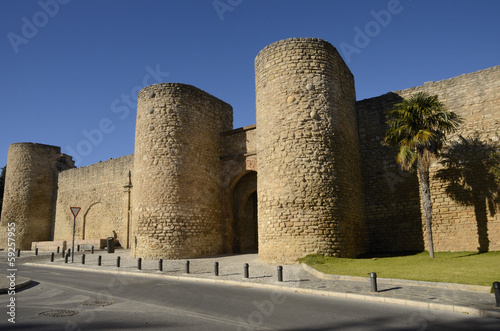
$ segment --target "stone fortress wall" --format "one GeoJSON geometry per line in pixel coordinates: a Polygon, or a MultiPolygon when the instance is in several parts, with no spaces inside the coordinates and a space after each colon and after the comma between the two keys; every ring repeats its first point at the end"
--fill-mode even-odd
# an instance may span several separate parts
{"type": "Polygon", "coordinates": [[[72,240],[73,222],[73,216],[68,208],[73,206],[82,208],[77,216],[77,220],[75,228],[75,238],[80,240],[95,239],[103,239],[114,236],[122,247],[129,247],[131,196],[131,190],[126,187],[130,183],[134,160],[134,154],[98,163],[89,166],[67,170],[60,173],[58,184],[54,231],[53,240],[72,240]]]}
{"type": "MultiPolygon", "coordinates": [[[[405,97],[422,90],[436,95],[451,109],[466,119],[458,133],[468,137],[477,133],[481,140],[494,139],[500,128],[500,66],[356,102],[353,76],[334,47],[323,40],[312,38],[294,38],[276,42],[263,49],[256,58],[257,125],[232,130],[232,106],[192,86],[172,83],[157,84],[145,88],[139,93],[136,129],[135,154],[75,169],[70,157],[60,153],[59,147],[28,143],[14,144],[9,148],[4,205],[0,221],[0,247],[7,248],[7,224],[16,221],[17,248],[29,249],[32,241],[71,240],[73,219],[69,206],[83,207],[77,219],[76,239],[102,239],[113,235],[122,247],[130,248],[134,256],[148,258],[189,258],[223,253],[258,252],[261,259],[273,262],[294,262],[298,257],[314,253],[350,257],[366,252],[416,251],[426,249],[426,239],[420,207],[418,180],[415,173],[402,172],[395,162],[395,149],[379,144],[386,131],[384,112],[405,97]]],[[[487,203],[492,182],[484,182],[478,158],[480,146],[466,146],[474,178],[471,182],[475,198],[465,205],[455,202],[445,190],[450,187],[448,182],[434,178],[431,183],[434,207],[434,244],[437,251],[500,250],[500,219],[494,204],[487,203]]],[[[436,161],[432,168],[433,175],[445,168],[436,161]]]]}
{"type": "Polygon", "coordinates": [[[221,222],[221,169],[220,165],[221,147],[221,132],[232,129],[232,107],[224,102],[192,86],[181,84],[166,83],[149,86],[139,92],[137,114],[135,143],[133,209],[133,230],[134,242],[131,253],[135,256],[176,258],[205,256],[222,253],[221,222]]]}
{"type": "Polygon", "coordinates": [[[8,228],[13,228],[8,224],[15,223],[15,247],[19,249],[31,249],[31,242],[45,240],[52,237],[53,225],[52,221],[55,213],[55,195],[57,191],[57,181],[59,172],[75,166],[70,156],[61,153],[60,147],[31,143],[16,143],[10,145],[7,159],[8,173],[6,177],[4,198],[1,218],[0,247],[8,248],[8,228]]]}
{"type": "Polygon", "coordinates": [[[224,252],[248,252],[257,251],[258,242],[257,233],[257,208],[256,204],[257,186],[256,124],[222,133],[221,179],[222,183],[222,240],[224,252]]]}
{"type": "MultiPolygon", "coordinates": [[[[393,251],[396,246],[401,250],[421,250],[428,246],[423,239],[427,237],[420,208],[419,188],[416,173],[402,172],[395,163],[395,150],[380,144],[386,129],[384,112],[399,102],[415,93],[422,91],[437,95],[448,108],[463,117],[464,121],[455,135],[449,141],[457,141],[460,134],[467,139],[476,135],[484,142],[491,140],[498,140],[500,133],[500,66],[494,67],[436,82],[429,82],[421,86],[393,92],[377,97],[357,102],[358,122],[365,188],[367,219],[367,226],[370,236],[370,251],[393,251]]],[[[500,216],[497,211],[500,206],[493,204],[488,204],[487,193],[496,189],[492,182],[484,181],[484,168],[480,164],[484,155],[480,147],[464,147],[460,150],[467,153],[465,161],[472,166],[468,170],[472,177],[469,181],[474,187],[474,199],[467,205],[460,204],[445,192],[448,187],[458,194],[458,188],[450,188],[450,182],[440,180],[435,177],[438,170],[444,168],[437,159],[431,167],[431,188],[433,207],[433,226],[434,248],[438,251],[473,251],[479,249],[500,250],[500,216]]]]}
{"type": "Polygon", "coordinates": [[[255,59],[256,77],[258,191],[258,215],[265,222],[259,222],[259,254],[264,260],[279,261],[293,260],[313,252],[344,257],[354,257],[366,251],[365,218],[356,120],[354,79],[338,52],[332,45],[322,40],[297,38],[278,42],[264,48],[255,59]]]}

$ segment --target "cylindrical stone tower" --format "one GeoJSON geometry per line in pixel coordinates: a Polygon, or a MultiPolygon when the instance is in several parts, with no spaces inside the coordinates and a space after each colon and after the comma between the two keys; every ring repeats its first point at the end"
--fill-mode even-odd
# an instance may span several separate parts
{"type": "Polygon", "coordinates": [[[273,43],[262,50],[255,59],[256,76],[257,138],[259,245],[259,256],[262,260],[291,262],[308,254],[318,253],[343,257],[355,257],[366,250],[363,191],[355,109],[355,92],[353,76],[335,48],[327,42],[319,39],[302,39],[294,38],[273,43]]]}
{"type": "Polygon", "coordinates": [[[7,228],[12,228],[9,224],[15,223],[15,237],[16,249],[31,249],[31,243],[38,241],[48,241],[52,239],[52,223],[55,211],[55,203],[57,188],[58,171],[74,167],[73,160],[68,156],[61,153],[61,147],[32,143],[16,143],[9,146],[3,205],[0,226],[0,246],[4,248],[8,247],[7,228]]]}
{"type": "Polygon", "coordinates": [[[132,255],[137,257],[152,258],[189,258],[222,253],[220,156],[221,132],[232,129],[232,107],[224,102],[197,88],[189,85],[169,83],[150,85],[139,92],[137,114],[133,181],[133,220],[132,255]]]}

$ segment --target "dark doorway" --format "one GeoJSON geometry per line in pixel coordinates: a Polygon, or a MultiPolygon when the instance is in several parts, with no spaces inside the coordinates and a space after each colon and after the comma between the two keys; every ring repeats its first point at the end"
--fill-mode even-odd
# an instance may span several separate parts
{"type": "Polygon", "coordinates": [[[234,187],[233,192],[233,249],[233,253],[246,253],[257,252],[258,248],[258,229],[257,202],[257,193],[256,189],[257,177],[257,172],[251,171],[243,176],[234,187]]]}

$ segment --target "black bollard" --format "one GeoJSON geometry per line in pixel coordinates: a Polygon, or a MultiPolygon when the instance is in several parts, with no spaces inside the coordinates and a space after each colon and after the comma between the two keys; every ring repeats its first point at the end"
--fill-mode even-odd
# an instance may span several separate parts
{"type": "Polygon", "coordinates": [[[98,266],[101,266],[102,257],[99,255],[98,258],[98,266]]]}
{"type": "Polygon", "coordinates": [[[63,249],[62,252],[62,258],[66,257],[65,256],[65,249],[63,249]]]}
{"type": "Polygon", "coordinates": [[[138,262],[137,267],[138,265],[138,270],[141,270],[142,268],[142,258],[138,258],[137,264],[138,262]]]}
{"type": "Polygon", "coordinates": [[[38,255],[38,248],[36,248],[35,251],[35,255],[38,255]]]}
{"type": "Polygon", "coordinates": [[[377,276],[375,272],[371,272],[373,273],[370,273],[371,285],[371,292],[378,292],[377,287],[377,276]]]}
{"type": "Polygon", "coordinates": [[[85,264],[85,254],[82,254],[82,264],[85,264]]]}
{"type": "Polygon", "coordinates": [[[19,248],[17,252],[17,257],[20,257],[21,250],[19,248]]]}
{"type": "Polygon", "coordinates": [[[91,254],[94,254],[94,246],[92,246],[91,249],[91,254]]]}
{"type": "Polygon", "coordinates": [[[79,253],[80,249],[80,245],[77,245],[77,250],[79,253]]]}
{"type": "Polygon", "coordinates": [[[71,255],[71,249],[69,249],[68,248],[66,256],[67,255],[71,255]]]}
{"type": "Polygon", "coordinates": [[[495,297],[496,303],[496,307],[500,307],[500,282],[495,282],[494,281],[493,286],[495,297]]]}
{"type": "Polygon", "coordinates": [[[60,246],[57,247],[57,252],[55,253],[60,253],[60,246]]]}
{"type": "Polygon", "coordinates": [[[161,259],[160,258],[158,263],[159,265],[159,271],[163,271],[163,260],[161,259]]]}
{"type": "Polygon", "coordinates": [[[190,272],[190,263],[188,259],[185,264],[185,273],[189,274],[190,272]]]}
{"type": "Polygon", "coordinates": [[[119,269],[120,265],[121,257],[119,256],[117,258],[116,265],[119,269]]]}
{"type": "Polygon", "coordinates": [[[220,263],[216,262],[214,264],[214,274],[215,276],[219,276],[219,264],[220,263]]]}
{"type": "Polygon", "coordinates": [[[52,251],[51,256],[51,262],[54,262],[54,254],[52,251]]]}
{"type": "Polygon", "coordinates": [[[66,254],[65,257],[65,262],[67,265],[68,262],[69,254],[66,254]]]}
{"type": "Polygon", "coordinates": [[[244,265],[244,278],[249,278],[249,265],[250,264],[246,263],[244,265]]]}
{"type": "Polygon", "coordinates": [[[277,277],[279,282],[282,282],[283,280],[283,268],[282,266],[278,266],[277,269],[277,277]]]}

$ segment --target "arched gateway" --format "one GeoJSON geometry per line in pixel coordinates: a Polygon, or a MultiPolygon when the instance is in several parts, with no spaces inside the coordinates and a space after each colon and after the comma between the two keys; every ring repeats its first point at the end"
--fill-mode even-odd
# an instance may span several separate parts
{"type": "Polygon", "coordinates": [[[244,253],[257,252],[258,248],[258,228],[257,205],[257,173],[251,170],[238,179],[231,191],[231,200],[233,220],[232,225],[232,245],[234,253],[244,253]]]}

